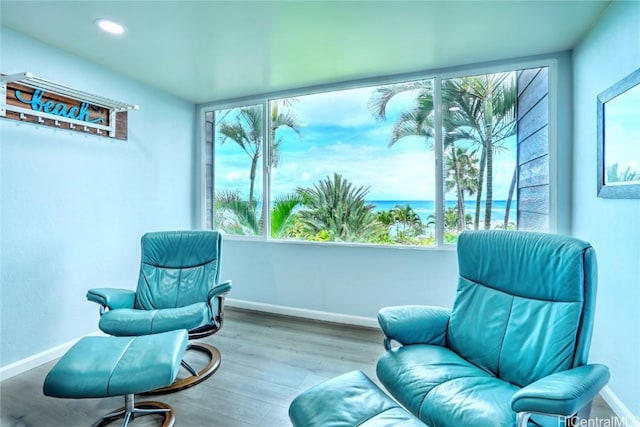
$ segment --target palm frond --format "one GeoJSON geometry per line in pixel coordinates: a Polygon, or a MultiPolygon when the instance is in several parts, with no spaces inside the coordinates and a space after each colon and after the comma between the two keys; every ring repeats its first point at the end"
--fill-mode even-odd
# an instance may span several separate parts
{"type": "Polygon", "coordinates": [[[287,228],[293,221],[295,209],[297,207],[302,203],[302,198],[297,194],[293,193],[282,196],[278,198],[274,201],[271,213],[271,237],[276,238],[283,237],[284,233],[286,232],[287,228]]]}
{"type": "Polygon", "coordinates": [[[215,199],[216,225],[226,231],[233,231],[234,234],[257,235],[260,233],[260,226],[261,222],[258,215],[256,203],[251,203],[242,199],[239,192],[231,190],[229,191],[223,191],[216,193],[215,199]]]}
{"type": "Polygon", "coordinates": [[[391,147],[402,138],[408,136],[420,136],[425,137],[425,141],[428,143],[432,143],[433,136],[433,129],[432,122],[429,120],[425,122],[418,116],[418,112],[414,111],[409,111],[401,114],[394,126],[388,147],[391,147]]]}
{"type": "Polygon", "coordinates": [[[356,187],[339,174],[334,173],[333,177],[327,177],[309,188],[298,188],[297,192],[303,202],[303,208],[298,215],[298,219],[308,234],[326,233],[331,241],[366,241],[371,237],[379,235],[382,228],[373,211],[374,205],[366,203],[365,199],[370,187],[356,187]]]}
{"type": "Polygon", "coordinates": [[[397,95],[404,92],[416,90],[427,92],[431,92],[431,80],[418,80],[420,81],[403,82],[403,83],[381,86],[376,89],[370,98],[367,105],[369,110],[373,113],[376,118],[380,120],[386,120],[386,112],[387,106],[391,99],[397,95]]]}

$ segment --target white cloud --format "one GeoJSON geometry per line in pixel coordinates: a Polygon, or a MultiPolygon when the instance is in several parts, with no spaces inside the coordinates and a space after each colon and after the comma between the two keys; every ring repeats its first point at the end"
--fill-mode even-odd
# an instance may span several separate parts
{"type": "Polygon", "coordinates": [[[434,198],[434,169],[433,153],[423,147],[418,151],[397,150],[383,146],[335,144],[323,147],[315,146],[310,148],[308,152],[291,153],[285,159],[284,155],[281,164],[272,175],[272,183],[275,191],[293,191],[296,187],[312,185],[328,176],[332,176],[334,172],[341,174],[356,186],[370,186],[369,199],[404,200],[418,199],[419,200],[434,198]]]}
{"type": "Polygon", "coordinates": [[[357,89],[329,92],[298,97],[296,102],[292,104],[291,108],[300,122],[308,124],[324,124],[336,126],[358,126],[372,123],[376,120],[366,108],[367,103],[373,89],[367,88],[365,89],[357,89]]]}
{"type": "Polygon", "coordinates": [[[230,181],[235,181],[243,179],[245,179],[248,173],[244,170],[233,170],[228,172],[224,175],[224,179],[230,181]]]}
{"type": "MultiPolygon", "coordinates": [[[[289,107],[295,114],[299,122],[307,125],[329,125],[343,127],[354,127],[384,123],[377,120],[373,112],[368,109],[367,105],[377,87],[366,87],[314,94],[296,97],[296,101],[289,107]]],[[[392,124],[393,120],[401,110],[407,110],[408,106],[415,103],[416,91],[397,94],[387,106],[387,121],[392,124]]]]}

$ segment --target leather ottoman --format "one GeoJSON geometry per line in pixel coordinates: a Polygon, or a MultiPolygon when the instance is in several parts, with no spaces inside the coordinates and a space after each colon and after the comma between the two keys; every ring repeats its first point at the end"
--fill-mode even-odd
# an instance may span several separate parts
{"type": "Polygon", "coordinates": [[[118,418],[123,417],[123,427],[135,416],[153,414],[164,414],[163,426],[172,426],[175,420],[171,406],[158,402],[145,402],[136,406],[134,402],[134,394],[148,391],[171,384],[175,379],[179,371],[182,358],[188,343],[188,334],[185,329],[163,333],[131,337],[92,336],[83,338],[68,350],[50,371],[45,379],[43,389],[45,395],[60,398],[92,398],[118,396],[125,396],[125,408],[104,416],[98,426],[103,426],[118,418]]]}

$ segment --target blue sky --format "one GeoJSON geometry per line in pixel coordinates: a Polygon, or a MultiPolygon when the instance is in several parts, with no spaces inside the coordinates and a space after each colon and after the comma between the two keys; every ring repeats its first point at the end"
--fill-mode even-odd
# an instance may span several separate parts
{"type": "Polygon", "coordinates": [[[606,118],[605,125],[605,166],[609,166],[615,163],[619,163],[618,171],[624,171],[627,167],[640,172],[640,84],[605,103],[606,118]]]}
{"type": "MultiPolygon", "coordinates": [[[[368,200],[434,200],[435,196],[434,152],[421,137],[407,137],[400,140],[392,147],[388,145],[395,121],[400,111],[409,109],[414,102],[415,93],[408,92],[394,98],[387,108],[387,121],[378,121],[366,106],[372,95],[374,88],[361,88],[297,97],[291,106],[301,127],[302,134],[300,138],[291,132],[277,133],[284,138],[278,167],[272,171],[272,193],[274,197],[293,191],[298,187],[310,186],[335,172],[340,173],[356,186],[370,186],[368,200]]],[[[230,142],[221,147],[216,143],[216,156],[223,159],[223,164],[217,163],[216,188],[237,189],[248,195],[250,159],[236,144],[230,142]]],[[[512,150],[508,155],[497,155],[494,167],[494,199],[505,199],[513,171],[515,155],[512,150]]],[[[262,194],[261,180],[256,179],[256,194],[262,194]]],[[[447,199],[454,199],[454,195],[448,195],[447,199]]]]}

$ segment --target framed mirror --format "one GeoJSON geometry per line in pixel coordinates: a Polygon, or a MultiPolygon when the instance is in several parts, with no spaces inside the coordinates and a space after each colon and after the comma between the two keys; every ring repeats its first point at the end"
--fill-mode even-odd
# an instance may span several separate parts
{"type": "Polygon", "coordinates": [[[598,197],[607,198],[640,198],[640,69],[638,69],[597,96],[597,132],[598,142],[597,177],[598,181],[597,185],[598,197]]]}

